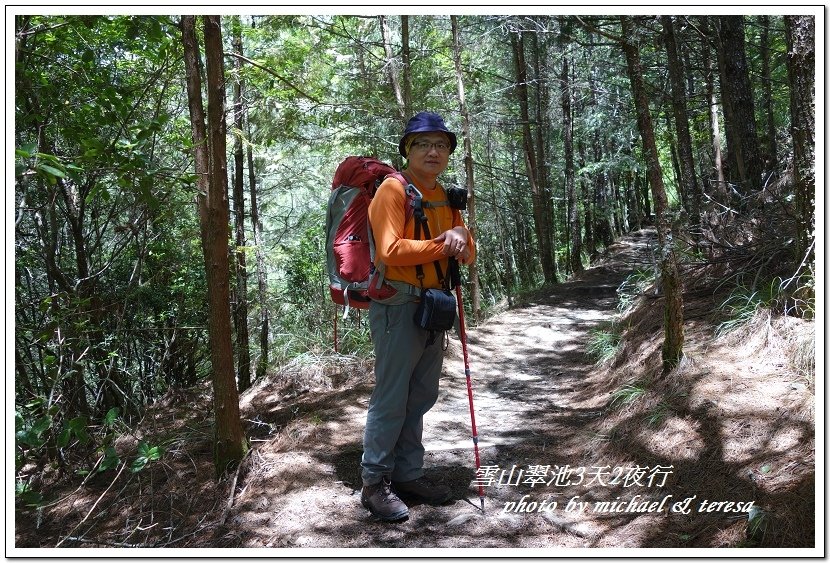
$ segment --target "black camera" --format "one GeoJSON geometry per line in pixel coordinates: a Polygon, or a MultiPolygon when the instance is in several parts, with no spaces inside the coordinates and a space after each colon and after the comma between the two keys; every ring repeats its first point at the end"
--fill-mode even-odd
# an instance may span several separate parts
{"type": "Polygon", "coordinates": [[[465,210],[467,205],[468,193],[465,188],[457,187],[451,187],[446,190],[449,204],[452,209],[465,210]]]}

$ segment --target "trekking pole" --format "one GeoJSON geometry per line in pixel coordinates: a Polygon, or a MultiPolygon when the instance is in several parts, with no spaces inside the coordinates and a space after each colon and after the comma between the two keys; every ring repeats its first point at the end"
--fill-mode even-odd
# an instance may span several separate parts
{"type": "Polygon", "coordinates": [[[338,354],[338,344],[337,323],[337,319],[338,315],[337,308],[335,305],[334,316],[334,335],[333,333],[334,341],[334,352],[338,354]]]}
{"type": "MultiPolygon", "coordinates": [[[[480,463],[480,457],[478,445],[478,436],[474,413],[473,396],[466,338],[466,334],[463,303],[461,290],[460,269],[457,262],[454,258],[450,258],[450,268],[453,281],[455,285],[459,318],[460,336],[464,360],[465,374],[469,403],[476,470],[476,478],[479,479],[480,463]]],[[[478,489],[482,513],[484,510],[484,493],[483,486],[480,480],[479,480],[478,489]]]]}

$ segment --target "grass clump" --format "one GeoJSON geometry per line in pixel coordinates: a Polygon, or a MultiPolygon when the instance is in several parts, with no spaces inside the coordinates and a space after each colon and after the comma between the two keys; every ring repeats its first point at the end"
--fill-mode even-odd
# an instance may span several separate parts
{"type": "Polygon", "coordinates": [[[650,268],[645,270],[639,270],[629,275],[617,289],[618,302],[617,305],[618,312],[622,314],[628,311],[633,305],[638,297],[646,292],[656,281],[655,271],[650,268]]]}
{"type": "Polygon", "coordinates": [[[603,327],[591,330],[586,349],[589,356],[595,359],[597,364],[602,364],[615,357],[620,348],[622,339],[622,328],[616,323],[612,322],[603,327]]]}
{"type": "Polygon", "coordinates": [[[670,416],[673,412],[671,406],[667,402],[662,401],[646,414],[645,421],[652,426],[658,426],[670,416]]]}
{"type": "Polygon", "coordinates": [[[740,285],[733,290],[719,308],[729,318],[719,324],[716,330],[717,336],[723,336],[749,324],[760,311],[775,309],[781,294],[780,287],[782,282],[780,278],[776,278],[771,281],[762,285],[756,290],[740,285]]]}
{"type": "Polygon", "coordinates": [[[624,385],[616,391],[612,392],[611,397],[610,407],[621,407],[634,402],[645,395],[648,390],[649,385],[647,381],[636,381],[624,385]]]}
{"type": "Polygon", "coordinates": [[[777,277],[763,283],[749,287],[742,284],[736,286],[719,308],[728,318],[717,326],[718,337],[727,334],[750,323],[759,313],[766,312],[807,319],[814,319],[814,280],[811,275],[805,274],[787,280],[777,277]]]}

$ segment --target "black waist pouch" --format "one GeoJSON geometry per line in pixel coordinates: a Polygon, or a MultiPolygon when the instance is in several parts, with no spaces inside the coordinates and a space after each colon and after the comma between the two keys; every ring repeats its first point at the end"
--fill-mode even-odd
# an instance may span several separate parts
{"type": "Polygon", "coordinates": [[[427,289],[422,292],[421,299],[414,318],[415,324],[421,328],[431,331],[445,331],[449,330],[453,327],[456,316],[456,302],[455,297],[449,290],[437,289],[427,289]]]}

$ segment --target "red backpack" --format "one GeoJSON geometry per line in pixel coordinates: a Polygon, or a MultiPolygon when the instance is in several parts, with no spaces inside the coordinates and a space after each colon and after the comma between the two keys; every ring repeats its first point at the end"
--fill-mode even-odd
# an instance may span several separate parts
{"type": "MultiPolygon", "coordinates": [[[[333,301],[346,307],[346,315],[350,307],[367,310],[371,301],[367,294],[370,277],[374,269],[372,258],[373,243],[370,239],[368,220],[368,207],[378,187],[388,175],[392,175],[407,187],[408,181],[391,166],[371,157],[349,156],[337,167],[332,184],[332,191],[328,203],[326,221],[326,244],[327,268],[330,284],[330,294],[333,301]]],[[[406,209],[406,221],[413,215],[414,209],[410,195],[406,209]]]]}

